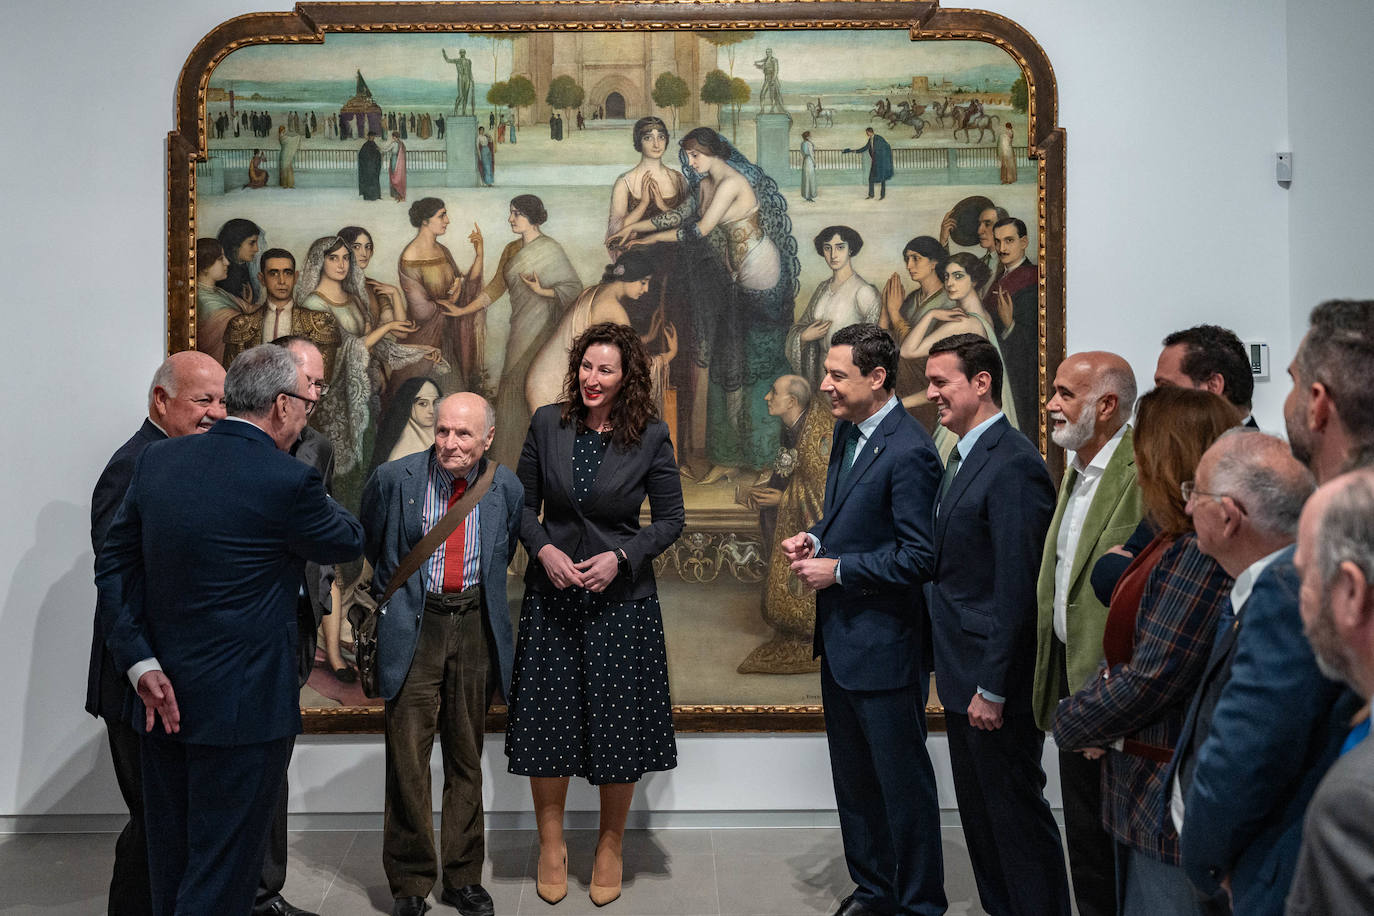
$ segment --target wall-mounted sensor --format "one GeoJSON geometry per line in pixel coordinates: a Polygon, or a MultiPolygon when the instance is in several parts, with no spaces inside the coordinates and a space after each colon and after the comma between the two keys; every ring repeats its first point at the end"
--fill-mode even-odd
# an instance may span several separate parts
{"type": "Polygon", "coordinates": [[[1263,342],[1246,342],[1245,345],[1250,362],[1253,378],[1258,381],[1267,381],[1270,377],[1270,349],[1268,344],[1263,342]]]}
{"type": "Polygon", "coordinates": [[[1286,184],[1291,183],[1293,176],[1292,152],[1279,152],[1276,156],[1276,180],[1282,184],[1286,184]]]}

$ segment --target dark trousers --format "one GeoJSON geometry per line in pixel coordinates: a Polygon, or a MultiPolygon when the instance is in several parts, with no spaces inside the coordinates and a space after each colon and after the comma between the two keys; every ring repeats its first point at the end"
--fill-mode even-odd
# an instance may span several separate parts
{"type": "MultiPolygon", "coordinates": [[[[1090,761],[1077,752],[1060,750],[1059,761],[1066,843],[1075,900],[1080,916],[1115,916],[1118,910],[1115,858],[1116,842],[1102,824],[1101,759],[1090,761]]],[[[1066,671],[1061,671],[1060,697],[1069,695],[1066,671]]],[[[1066,658],[1064,647],[1060,645],[1061,658],[1066,658]]]]}
{"type": "Polygon", "coordinates": [[[110,886],[107,911],[112,916],[144,916],[151,913],[151,895],[142,783],[141,736],[125,722],[106,720],[105,724],[119,790],[129,813],[129,820],[116,841],[113,873],[110,886]]]}
{"type": "MultiPolygon", "coordinates": [[[[269,826],[263,865],[255,902],[255,909],[259,909],[279,897],[284,886],[287,872],[288,846],[288,805],[289,787],[284,766],[281,783],[269,826]]],[[[288,766],[291,751],[288,749],[288,766]]],[[[295,742],[292,737],[292,749],[295,742]]]]}
{"type": "Polygon", "coordinates": [[[836,798],[847,865],[857,887],[853,895],[857,902],[885,916],[914,916],[918,914],[943,914],[946,910],[939,810],[933,768],[926,750],[925,691],[918,685],[887,691],[849,691],[837,685],[824,661],[822,665],[822,697],[836,798]]]}
{"type": "Polygon", "coordinates": [[[490,665],[480,588],[466,590],[457,607],[441,608],[428,598],[410,670],[398,695],[385,705],[384,718],[386,768],[383,861],[393,897],[429,895],[441,871],[445,890],[479,883],[485,854],[481,761],[490,665]],[[436,731],[440,738],[444,778],[441,808],[440,859],[437,864],[433,840],[430,761],[436,731]]]}
{"type": "Polygon", "coordinates": [[[874,193],[874,187],[876,183],[880,188],[880,198],[885,198],[886,185],[886,181],[875,182],[871,177],[868,182],[868,197],[873,199],[874,193]]]}
{"type": "Polygon", "coordinates": [[[983,909],[992,916],[1009,914],[1070,916],[1069,889],[1059,831],[1043,792],[1047,780],[1041,764],[1044,736],[1029,714],[1005,715],[1001,728],[989,731],[971,727],[968,717],[945,710],[952,773],[963,830],[983,909]]]}
{"type": "Polygon", "coordinates": [[[255,744],[224,747],[184,743],[146,735],[142,744],[143,779],[153,910],[155,914],[191,913],[250,914],[260,877],[269,824],[293,743],[290,737],[255,744]]]}

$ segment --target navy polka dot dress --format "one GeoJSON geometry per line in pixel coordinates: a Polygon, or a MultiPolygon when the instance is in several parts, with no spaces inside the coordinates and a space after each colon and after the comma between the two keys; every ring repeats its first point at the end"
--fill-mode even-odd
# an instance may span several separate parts
{"type": "MultiPolygon", "coordinates": [[[[676,747],[672,723],[661,609],[656,596],[626,601],[611,600],[577,587],[545,594],[526,593],[521,610],[505,745],[512,774],[549,777],[582,776],[594,785],[635,782],[643,773],[676,767],[676,747]]],[[[573,492],[578,501],[586,501],[612,435],[580,430],[573,447],[573,492]]]]}

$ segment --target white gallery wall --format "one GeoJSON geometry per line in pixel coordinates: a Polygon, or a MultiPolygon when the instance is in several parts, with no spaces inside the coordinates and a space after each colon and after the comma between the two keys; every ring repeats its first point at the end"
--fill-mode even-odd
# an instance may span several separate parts
{"type": "MultiPolygon", "coordinates": [[[[232,15],[290,5],[218,0],[142,0],[117,7],[91,0],[45,3],[10,3],[0,44],[0,82],[8,94],[0,174],[0,288],[8,335],[0,345],[5,476],[0,485],[0,694],[7,740],[0,743],[0,830],[90,824],[120,808],[101,727],[82,711],[92,606],[89,491],[107,457],[140,422],[148,377],[164,352],[165,134],[172,126],[172,95],[184,58],[206,32],[232,15]]],[[[1374,297],[1374,264],[1366,250],[1374,190],[1368,172],[1374,126],[1366,105],[1374,7],[1366,1],[1162,0],[1148,4],[1078,0],[992,0],[976,4],[1017,21],[1040,40],[1055,68],[1068,144],[1068,347],[1120,351],[1147,380],[1163,334],[1206,319],[1271,344],[1274,378],[1256,387],[1256,413],[1262,427],[1280,429],[1285,368],[1311,305],[1330,295],[1374,297]],[[1292,149],[1297,177],[1289,190],[1274,181],[1274,154],[1292,149]]],[[[833,803],[823,736],[680,736],[681,767],[648,779],[640,801],[649,809],[722,822],[763,811],[793,812],[791,822],[824,821],[833,803]]],[[[380,811],[382,787],[380,737],[301,738],[292,770],[293,812],[322,816],[380,811]]],[[[489,810],[501,814],[527,808],[525,789],[505,773],[499,739],[489,743],[489,810]]],[[[932,742],[952,806],[941,739],[932,742]]],[[[571,806],[590,807],[584,793],[571,806]]]]}

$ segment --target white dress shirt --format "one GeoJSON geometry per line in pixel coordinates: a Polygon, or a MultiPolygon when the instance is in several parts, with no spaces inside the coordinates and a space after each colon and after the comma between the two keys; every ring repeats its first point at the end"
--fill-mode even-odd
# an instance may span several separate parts
{"type": "Polygon", "coordinates": [[[1070,576],[1082,533],[1083,525],[1107,466],[1121,442],[1128,425],[1124,424],[1101,448],[1085,468],[1076,452],[1072,464],[1077,476],[1060,523],[1056,545],[1055,587],[1053,605],[1053,626],[1055,634],[1061,643],[1067,644],[1067,598],[1070,587],[1070,576]]]}

